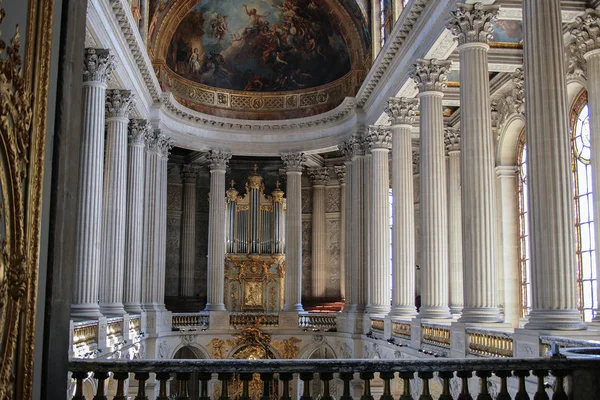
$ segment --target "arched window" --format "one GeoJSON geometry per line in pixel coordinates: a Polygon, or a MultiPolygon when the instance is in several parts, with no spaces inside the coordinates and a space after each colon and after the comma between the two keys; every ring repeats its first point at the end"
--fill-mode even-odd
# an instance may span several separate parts
{"type": "MultiPolygon", "coordinates": [[[[586,91],[582,91],[578,96],[571,110],[570,117],[570,125],[574,198],[573,207],[575,227],[575,238],[577,265],[575,273],[578,287],[578,306],[584,317],[584,321],[591,321],[594,316],[594,310],[597,282],[596,270],[592,178],[589,115],[586,91]]],[[[528,210],[528,192],[525,135],[524,130],[520,138],[517,151],[518,185],[519,234],[521,298],[521,308],[523,317],[527,316],[531,308],[531,295],[530,284],[531,280],[529,262],[529,225],[527,216],[528,210]]]]}

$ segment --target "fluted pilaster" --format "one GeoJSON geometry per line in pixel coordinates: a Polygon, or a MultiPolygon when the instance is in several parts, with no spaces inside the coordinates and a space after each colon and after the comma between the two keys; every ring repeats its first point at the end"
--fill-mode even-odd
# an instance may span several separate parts
{"type": "Polygon", "coordinates": [[[84,58],[83,89],[83,125],[79,176],[80,186],[78,202],[77,238],[75,244],[76,248],[75,273],[71,314],[72,318],[96,318],[102,316],[98,303],[99,295],[100,262],[101,258],[102,206],[104,155],[105,106],[106,80],[115,68],[114,55],[107,50],[101,49],[86,49],[84,58]]]}
{"type": "MultiPolygon", "coordinates": [[[[570,33],[574,36],[576,45],[580,48],[587,65],[587,80],[588,102],[591,133],[590,137],[592,153],[591,161],[592,167],[593,192],[595,192],[593,208],[594,216],[600,216],[600,191],[595,189],[600,188],[600,151],[600,140],[597,140],[600,135],[600,13],[596,10],[589,10],[582,16],[577,17],[575,22],[569,26],[570,33]]],[[[595,247],[596,267],[596,276],[600,276],[600,222],[597,218],[594,224],[594,230],[596,243],[595,247]]],[[[600,322],[600,284],[597,287],[594,322],[600,322]]]]}
{"type": "Polygon", "coordinates": [[[208,291],[206,310],[215,311],[225,311],[224,300],[224,268],[225,246],[225,177],[227,164],[231,157],[231,153],[222,151],[213,150],[207,155],[210,162],[210,172],[211,176],[210,183],[209,228],[208,253],[207,293],[208,291]]]}
{"type": "Polygon", "coordinates": [[[129,125],[127,165],[126,231],[125,238],[125,266],[123,290],[123,300],[125,311],[130,314],[138,314],[142,312],[141,303],[142,259],[144,211],[143,205],[145,198],[144,194],[145,158],[146,137],[151,133],[152,127],[146,120],[131,120],[129,125]]]}
{"type": "Polygon", "coordinates": [[[339,260],[339,264],[341,269],[340,274],[340,297],[344,300],[346,294],[345,290],[346,282],[346,239],[347,235],[346,228],[347,230],[346,217],[347,213],[346,206],[347,208],[346,200],[347,196],[346,189],[347,191],[346,178],[346,166],[335,166],[334,170],[338,178],[340,186],[340,219],[339,260]]]}
{"type": "Polygon", "coordinates": [[[569,136],[564,54],[560,0],[528,1],[523,2],[524,38],[524,53],[527,133],[529,205],[532,289],[532,309],[526,329],[584,329],[577,307],[575,274],[576,264],[574,242],[573,199],[570,142],[569,136]]]}
{"type": "Polygon", "coordinates": [[[370,260],[369,281],[370,287],[369,310],[371,314],[386,316],[390,311],[390,229],[389,222],[390,218],[389,201],[389,164],[388,157],[391,144],[391,135],[389,127],[370,126],[366,138],[366,142],[372,154],[372,167],[371,171],[372,191],[372,201],[370,207],[371,220],[370,231],[370,260]]]}
{"type": "Polygon", "coordinates": [[[127,141],[129,116],[135,103],[133,94],[126,90],[109,90],[106,95],[106,118],[107,124],[106,133],[103,201],[103,210],[101,263],[102,267],[100,277],[100,311],[106,316],[124,315],[123,294],[125,254],[126,206],[127,141]]]}
{"type": "Polygon", "coordinates": [[[460,160],[460,129],[454,128],[446,128],[445,133],[445,146],[448,159],[448,169],[447,173],[448,183],[448,246],[450,305],[450,310],[452,314],[460,314],[464,306],[463,281],[463,270],[462,239],[463,235],[462,231],[461,210],[461,183],[460,160]]]}
{"type": "Polygon", "coordinates": [[[450,318],[448,299],[447,216],[447,207],[444,140],[442,108],[442,90],[445,86],[451,61],[425,60],[418,60],[413,78],[419,90],[420,108],[420,183],[421,250],[421,273],[422,281],[420,318],[450,318]]]}
{"type": "Polygon", "coordinates": [[[180,290],[180,296],[194,296],[194,282],[196,227],[196,181],[200,168],[195,165],[184,165],[182,170],[184,184],[183,193],[182,230],[181,255],[180,290]]]}
{"type": "Polygon", "coordinates": [[[325,188],[329,181],[329,172],[327,167],[320,167],[318,168],[312,168],[307,171],[312,183],[313,198],[312,209],[312,298],[322,298],[326,297],[327,280],[327,263],[328,259],[327,254],[328,247],[327,240],[326,213],[325,212],[326,205],[325,188]]]}
{"type": "Polygon", "coordinates": [[[301,177],[303,165],[306,161],[306,156],[302,153],[293,153],[291,154],[282,154],[282,158],[285,165],[287,178],[286,195],[286,221],[285,225],[286,239],[285,253],[286,257],[286,273],[283,311],[294,311],[299,312],[303,311],[301,299],[302,277],[302,212],[301,189],[301,177]]]}
{"type": "Polygon", "coordinates": [[[415,246],[414,233],[415,229],[414,216],[414,207],[412,149],[412,129],[418,104],[418,99],[392,98],[388,102],[385,110],[391,120],[392,152],[392,191],[393,197],[392,256],[392,307],[390,315],[397,317],[411,317],[416,314],[415,301],[415,246]]]}
{"type": "Polygon", "coordinates": [[[344,278],[345,282],[344,289],[344,312],[350,312],[356,309],[356,295],[354,274],[356,269],[356,261],[353,256],[354,249],[355,245],[353,241],[353,221],[354,215],[353,208],[353,192],[359,191],[354,187],[353,178],[353,166],[352,159],[354,147],[354,139],[350,138],[339,147],[345,157],[345,179],[346,183],[345,190],[345,197],[346,197],[344,218],[345,222],[345,248],[344,255],[345,259],[344,266],[344,278]]]}
{"type": "Polygon", "coordinates": [[[360,209],[362,214],[363,228],[362,236],[364,256],[359,275],[364,281],[363,295],[366,312],[369,312],[368,306],[371,300],[371,295],[370,291],[371,285],[370,278],[371,280],[371,242],[370,238],[371,232],[371,208],[373,197],[373,184],[372,175],[373,157],[365,137],[366,133],[366,129],[361,134],[360,141],[364,154],[362,165],[362,178],[363,186],[362,194],[363,198],[362,201],[363,207],[360,209]]]}

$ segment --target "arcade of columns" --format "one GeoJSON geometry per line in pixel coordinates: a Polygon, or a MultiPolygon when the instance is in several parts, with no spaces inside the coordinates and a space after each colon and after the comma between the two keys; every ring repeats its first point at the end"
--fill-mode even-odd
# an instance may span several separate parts
{"type": "MultiPolygon", "coordinates": [[[[488,42],[498,5],[459,4],[448,26],[457,38],[460,58],[461,129],[443,127],[442,99],[450,61],[418,59],[412,77],[418,89],[418,99],[390,98],[386,111],[392,126],[359,127],[355,134],[339,146],[345,156],[345,168],[336,170],[342,184],[344,286],[346,315],[363,313],[409,319],[417,315],[415,304],[415,224],[420,224],[421,307],[418,317],[428,319],[445,319],[460,313],[459,323],[497,323],[503,321],[497,300],[496,219],[495,183],[497,174],[503,187],[514,187],[515,171],[495,170],[488,68],[488,42]],[[419,111],[420,221],[415,221],[413,190],[413,164],[411,132],[419,111]],[[392,277],[389,272],[390,240],[388,195],[390,175],[393,194],[392,277]]],[[[134,100],[127,90],[107,90],[106,79],[114,68],[113,56],[107,50],[87,49],[84,77],[84,120],[76,275],[72,309],[74,319],[164,310],[167,160],[172,142],[146,121],[129,118],[134,100]]],[[[564,45],[559,0],[524,2],[525,110],[530,188],[531,254],[533,304],[527,327],[533,329],[584,329],[576,303],[575,260],[564,45]]],[[[282,154],[287,176],[286,249],[286,273],[283,311],[303,312],[301,294],[302,244],[301,177],[306,159],[302,153],[282,154]]],[[[600,132],[600,54],[599,17],[590,11],[569,28],[587,59],[588,88],[592,132],[600,132]]],[[[225,202],[211,195],[209,219],[208,286],[207,311],[223,311],[225,202]]],[[[324,242],[324,189],[329,175],[321,170],[310,170],[313,186],[313,225],[314,293],[321,293],[327,265],[318,244],[324,242]]],[[[182,244],[182,277],[193,277],[195,193],[196,166],[185,166],[182,244]]],[[[216,149],[208,153],[211,177],[210,192],[225,195],[225,174],[230,153],[216,149]]],[[[597,188],[600,177],[600,158],[592,158],[597,188]]],[[[191,279],[183,279],[182,294],[192,294],[191,279]]],[[[600,152],[600,142],[593,140],[593,150],[600,152]]],[[[600,216],[600,202],[596,202],[595,214],[600,216]]]]}

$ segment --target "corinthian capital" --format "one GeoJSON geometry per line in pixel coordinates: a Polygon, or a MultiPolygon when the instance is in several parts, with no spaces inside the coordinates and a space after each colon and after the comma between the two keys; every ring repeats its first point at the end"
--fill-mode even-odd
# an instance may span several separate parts
{"type": "Polygon", "coordinates": [[[123,90],[115,89],[106,91],[106,118],[129,118],[135,104],[135,99],[133,94],[128,90],[123,90]]]}
{"type": "Polygon", "coordinates": [[[306,163],[306,156],[302,153],[287,153],[281,155],[283,161],[287,172],[301,172],[304,164],[306,163]]]}
{"type": "Polygon", "coordinates": [[[498,14],[499,6],[495,5],[484,5],[479,2],[473,4],[457,3],[457,10],[452,12],[450,20],[447,27],[455,36],[460,46],[466,43],[486,43],[491,39],[493,28],[492,22],[498,14]]]}
{"type": "Polygon", "coordinates": [[[329,172],[328,168],[324,167],[318,167],[316,168],[311,168],[307,171],[310,178],[314,186],[315,185],[319,185],[323,186],[328,184],[330,179],[329,172]]]}
{"type": "Polygon", "coordinates": [[[152,130],[152,126],[147,120],[139,119],[133,119],[129,121],[128,130],[128,139],[130,144],[135,145],[144,145],[146,139],[152,130]]]}
{"type": "Polygon", "coordinates": [[[113,71],[115,67],[115,56],[109,50],[101,49],[88,48],[85,50],[84,61],[84,65],[83,78],[84,82],[95,82],[106,83],[107,79],[113,71]]]}
{"type": "Polygon", "coordinates": [[[415,82],[420,93],[431,91],[441,91],[446,87],[447,75],[451,65],[451,61],[434,59],[428,60],[422,59],[418,59],[414,71],[411,75],[411,77],[415,82]]]}
{"type": "Polygon", "coordinates": [[[451,152],[460,151],[460,129],[452,127],[446,127],[444,133],[444,138],[446,151],[447,153],[451,152]]]}
{"type": "Polygon", "coordinates": [[[418,99],[410,98],[390,98],[387,103],[385,110],[384,110],[390,119],[392,125],[411,125],[414,123],[416,111],[418,107],[418,99]]]}
{"type": "Polygon", "coordinates": [[[198,175],[201,169],[198,165],[188,164],[184,165],[183,165],[182,171],[182,175],[185,183],[195,183],[198,175]]]}
{"type": "Polygon", "coordinates": [[[365,137],[365,142],[370,150],[377,149],[391,149],[391,133],[389,127],[379,126],[369,126],[367,133],[365,137]]]}
{"type": "Polygon", "coordinates": [[[365,155],[364,154],[360,139],[354,136],[352,136],[340,146],[340,150],[344,155],[347,160],[353,160],[351,159],[356,156],[365,155]]]}
{"type": "Polygon", "coordinates": [[[600,16],[598,11],[590,9],[588,9],[585,14],[576,18],[574,22],[568,25],[569,32],[574,36],[577,46],[581,49],[584,54],[600,48],[600,16]]]}
{"type": "Polygon", "coordinates": [[[146,138],[148,149],[149,151],[158,153],[162,157],[168,157],[170,149],[173,147],[173,140],[163,133],[158,129],[152,131],[148,134],[146,138]]]}
{"type": "Polygon", "coordinates": [[[337,176],[340,183],[341,184],[345,184],[346,168],[345,166],[334,166],[334,170],[337,176]]]}
{"type": "Polygon", "coordinates": [[[207,158],[210,163],[210,171],[217,170],[225,170],[230,159],[233,155],[229,152],[217,150],[212,150],[208,153],[207,158]]]}

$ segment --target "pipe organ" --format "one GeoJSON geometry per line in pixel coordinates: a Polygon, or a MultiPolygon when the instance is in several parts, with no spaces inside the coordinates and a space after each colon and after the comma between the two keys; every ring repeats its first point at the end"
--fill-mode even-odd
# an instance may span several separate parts
{"type": "Polygon", "coordinates": [[[278,181],[275,190],[269,195],[265,195],[263,177],[257,174],[258,168],[256,164],[245,186],[246,192],[242,197],[234,187],[235,182],[231,181],[231,187],[226,191],[227,199],[225,281],[225,304],[229,311],[275,312],[280,310],[283,303],[284,254],[285,249],[284,230],[284,221],[285,203],[284,194],[278,181]]]}

